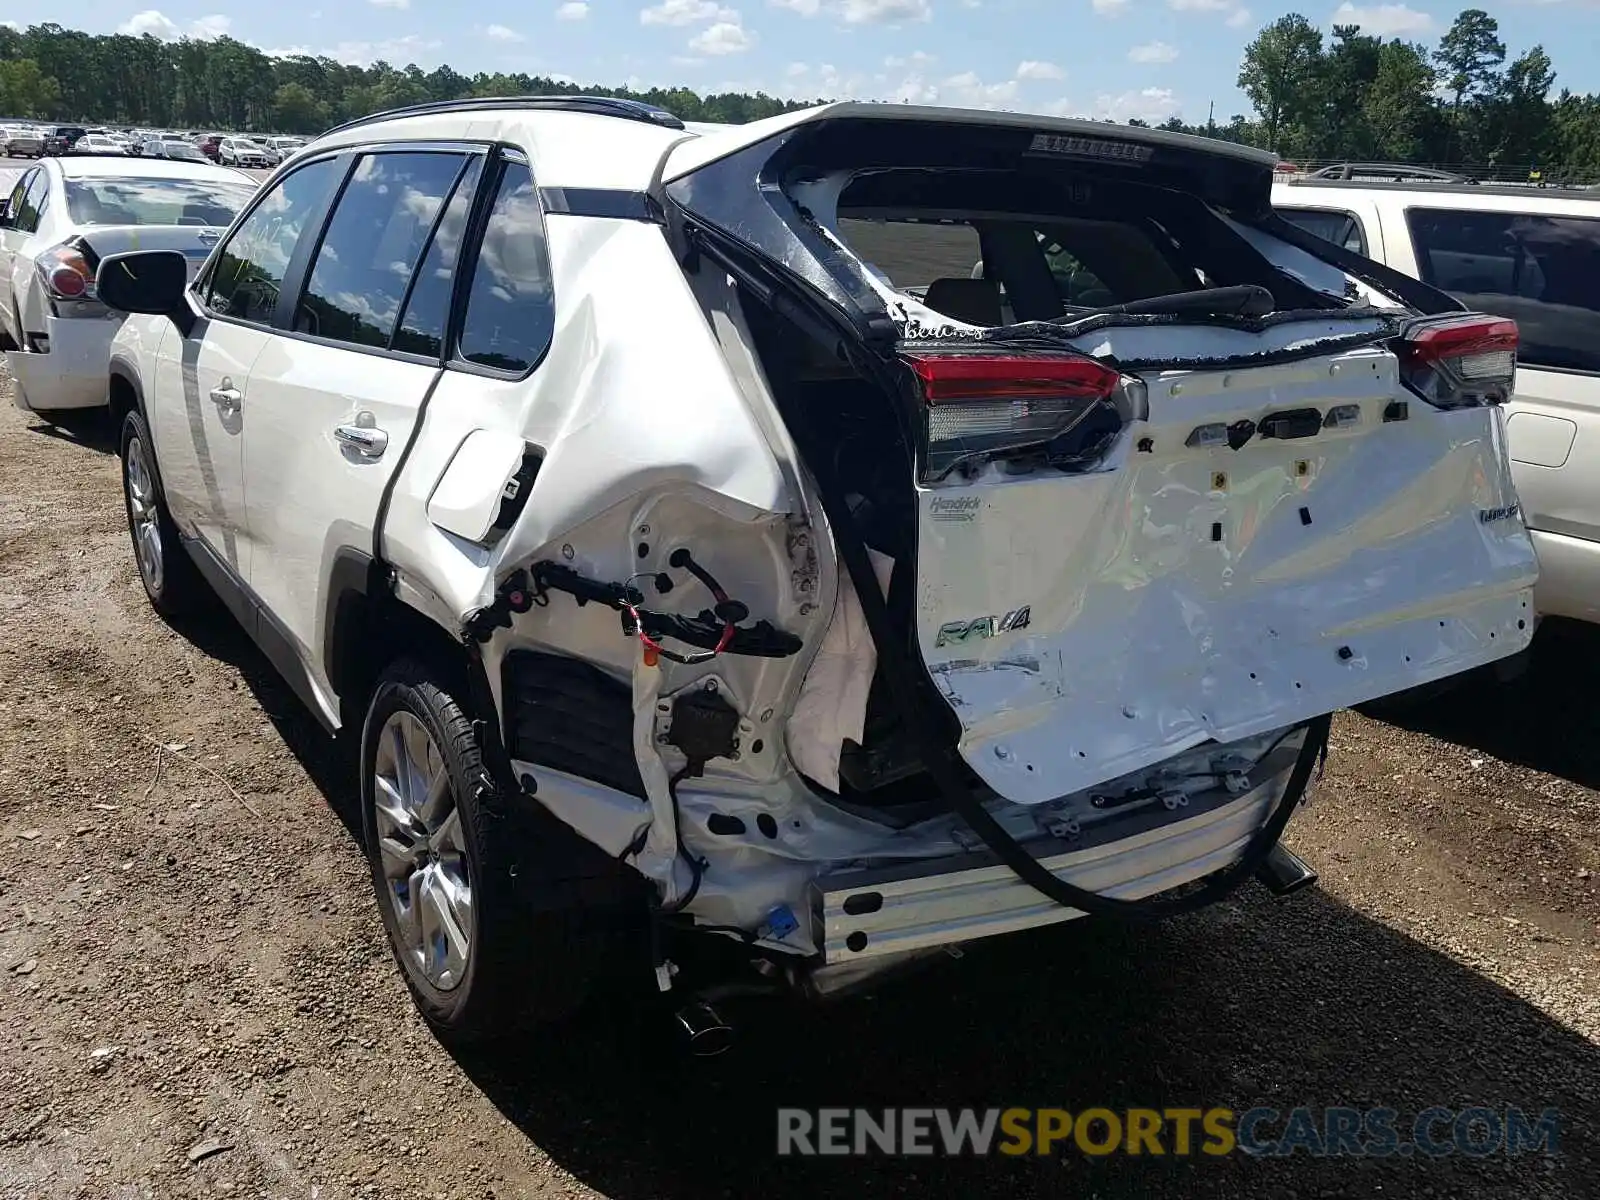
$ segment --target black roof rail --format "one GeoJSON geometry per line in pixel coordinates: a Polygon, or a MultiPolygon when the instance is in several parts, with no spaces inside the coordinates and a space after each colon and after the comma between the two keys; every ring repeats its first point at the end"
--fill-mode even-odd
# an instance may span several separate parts
{"type": "Polygon", "coordinates": [[[1318,178],[1307,177],[1275,180],[1274,187],[1303,188],[1321,188],[1436,193],[1452,193],[1523,198],[1545,197],[1552,198],[1577,198],[1600,203],[1600,183],[1589,185],[1578,184],[1556,185],[1552,184],[1478,183],[1467,181],[1408,180],[1404,181],[1318,178]]]}
{"type": "Polygon", "coordinates": [[[1309,173],[1309,178],[1328,179],[1350,179],[1361,175],[1391,176],[1398,181],[1427,180],[1442,182],[1474,182],[1467,177],[1458,173],[1401,163],[1348,161],[1326,165],[1309,173]]]}
{"type": "Polygon", "coordinates": [[[329,130],[325,136],[378,122],[407,117],[493,109],[515,109],[568,111],[640,121],[675,130],[683,130],[683,121],[667,110],[635,100],[598,96],[555,96],[474,97],[422,103],[376,113],[344,123],[329,130]]]}

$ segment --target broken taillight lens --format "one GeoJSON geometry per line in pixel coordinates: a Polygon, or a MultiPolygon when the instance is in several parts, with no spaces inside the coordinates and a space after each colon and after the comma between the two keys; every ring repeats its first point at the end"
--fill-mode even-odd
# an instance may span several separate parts
{"type": "Polygon", "coordinates": [[[1410,389],[1438,408],[1457,408],[1499,403],[1509,398],[1514,384],[1519,335],[1516,322],[1505,318],[1471,314],[1413,322],[1404,330],[1398,344],[1402,377],[1410,389]]]}
{"type": "Polygon", "coordinates": [[[923,473],[924,482],[940,479],[956,467],[1028,452],[1047,451],[1051,443],[1068,434],[1113,395],[1122,379],[1116,370],[1092,358],[1074,354],[963,353],[912,353],[902,356],[917,379],[926,410],[926,439],[923,473]]]}

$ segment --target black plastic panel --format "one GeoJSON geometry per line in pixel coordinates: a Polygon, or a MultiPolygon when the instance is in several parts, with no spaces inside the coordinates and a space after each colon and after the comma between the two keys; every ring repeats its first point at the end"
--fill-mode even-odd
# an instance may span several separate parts
{"type": "Polygon", "coordinates": [[[513,758],[554,768],[636,796],[645,795],[632,742],[633,712],[629,685],[581,661],[542,652],[519,650],[508,654],[503,669],[508,748],[513,758]]]}

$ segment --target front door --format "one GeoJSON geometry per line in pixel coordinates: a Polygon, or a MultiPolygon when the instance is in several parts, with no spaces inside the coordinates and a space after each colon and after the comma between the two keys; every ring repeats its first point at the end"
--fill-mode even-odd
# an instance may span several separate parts
{"type": "Polygon", "coordinates": [[[183,395],[183,407],[155,405],[151,411],[158,461],[169,509],[181,531],[202,541],[209,555],[200,565],[214,576],[220,566],[219,590],[252,629],[254,620],[245,610],[241,586],[251,573],[245,515],[243,437],[252,419],[250,373],[270,340],[283,282],[303,227],[324,209],[340,168],[335,159],[310,163],[263,195],[215,256],[190,298],[198,319],[187,338],[171,327],[158,345],[155,387],[159,396],[183,395]]]}

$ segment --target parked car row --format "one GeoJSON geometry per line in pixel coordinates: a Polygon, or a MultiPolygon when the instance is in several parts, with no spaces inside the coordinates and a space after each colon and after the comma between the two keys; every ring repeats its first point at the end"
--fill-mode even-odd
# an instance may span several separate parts
{"type": "Polygon", "coordinates": [[[102,128],[67,125],[40,126],[16,125],[0,127],[0,145],[8,157],[36,158],[51,155],[77,154],[142,156],[153,153],[158,157],[194,160],[194,156],[176,149],[181,145],[193,149],[200,158],[230,166],[256,168],[273,168],[305,146],[305,139],[299,137],[102,128]]]}
{"type": "Polygon", "coordinates": [[[94,366],[117,423],[132,553],[151,604],[168,615],[220,597],[323,724],[359,743],[361,812],[372,877],[394,956],[420,1009],[444,1037],[468,1040],[573,1007],[612,946],[638,947],[656,987],[696,994],[700,984],[831,993],[965,940],[1092,914],[1152,915],[1211,903],[1252,875],[1284,894],[1315,876],[1277,843],[1326,750],[1331,711],[1500,661],[1529,644],[1538,561],[1519,512],[1503,430],[1520,345],[1515,323],[1278,218],[1271,156],[1219,142],[1026,114],[838,103],[734,128],[691,130],[661,111],[619,100],[549,98],[417,107],[336,129],[193,226],[187,200],[134,250],[70,200],[74,183],[120,204],[103,159],[42,164],[15,209],[66,207],[73,223],[18,247],[12,281],[43,286],[21,305],[20,403],[40,408],[44,358],[87,297],[127,315],[94,366]],[[729,957],[682,954],[691,940],[721,939],[729,957]]]}

